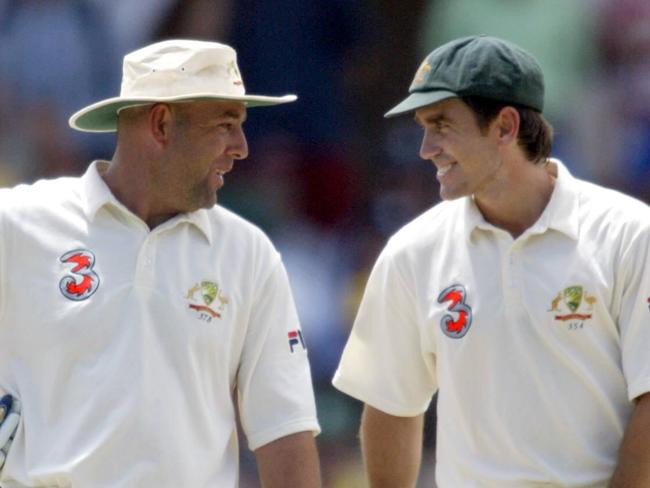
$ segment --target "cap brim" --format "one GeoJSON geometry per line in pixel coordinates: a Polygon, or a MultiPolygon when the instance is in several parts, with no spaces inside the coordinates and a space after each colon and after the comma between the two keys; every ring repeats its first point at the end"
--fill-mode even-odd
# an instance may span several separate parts
{"type": "Polygon", "coordinates": [[[117,114],[121,109],[133,106],[157,103],[172,102],[179,102],[193,100],[211,100],[238,101],[242,102],[248,107],[277,105],[295,101],[298,97],[292,94],[277,97],[258,95],[228,96],[217,96],[213,94],[200,94],[194,94],[174,97],[136,98],[125,98],[117,97],[99,101],[76,112],[70,117],[68,123],[74,129],[87,132],[114,132],[117,128],[117,114]]]}
{"type": "Polygon", "coordinates": [[[407,98],[387,112],[385,113],[384,117],[388,118],[414,111],[418,109],[446,99],[459,96],[456,93],[443,90],[435,90],[437,91],[415,92],[410,94],[407,98]]]}

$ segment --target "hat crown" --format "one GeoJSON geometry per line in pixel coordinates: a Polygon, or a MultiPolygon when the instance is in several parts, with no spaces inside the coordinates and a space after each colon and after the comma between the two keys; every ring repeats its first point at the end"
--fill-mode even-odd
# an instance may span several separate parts
{"type": "Polygon", "coordinates": [[[441,46],[429,54],[420,66],[409,89],[410,93],[433,91],[448,91],[460,96],[479,96],[527,106],[542,112],[544,100],[544,87],[543,74],[540,66],[533,56],[516,45],[500,39],[488,36],[473,36],[455,40],[441,46]]]}
{"type": "Polygon", "coordinates": [[[227,96],[241,96],[245,94],[245,89],[237,63],[236,52],[229,46],[214,42],[187,40],[171,40],[156,43],[130,53],[123,58],[123,75],[120,97],[174,97],[192,94],[207,94],[227,96]]]}

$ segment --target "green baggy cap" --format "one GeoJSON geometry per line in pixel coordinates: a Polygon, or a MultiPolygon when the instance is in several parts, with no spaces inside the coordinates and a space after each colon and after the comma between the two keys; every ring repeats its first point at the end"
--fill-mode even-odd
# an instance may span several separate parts
{"type": "Polygon", "coordinates": [[[483,35],[462,38],[451,41],[437,48],[427,56],[418,69],[409,90],[410,95],[404,100],[385,114],[385,118],[410,112],[445,99],[454,97],[477,96],[529,107],[542,113],[544,101],[544,86],[543,75],[540,65],[531,54],[512,43],[493,37],[483,35]]]}

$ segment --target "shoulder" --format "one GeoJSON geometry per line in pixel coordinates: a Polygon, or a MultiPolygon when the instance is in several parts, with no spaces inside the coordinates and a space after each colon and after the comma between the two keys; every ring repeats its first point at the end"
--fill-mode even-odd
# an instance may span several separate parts
{"type": "Polygon", "coordinates": [[[581,220],[584,224],[601,226],[609,231],[622,231],[635,229],[639,231],[650,232],[650,206],[643,202],[619,191],[581,180],[574,180],[578,186],[580,214],[581,220]]]}
{"type": "Polygon", "coordinates": [[[214,239],[218,239],[225,248],[236,254],[243,255],[264,261],[279,261],[279,254],[269,237],[260,227],[232,211],[220,205],[216,205],[207,211],[212,229],[214,239]]]}
{"type": "Polygon", "coordinates": [[[260,241],[262,243],[268,245],[272,245],[270,240],[266,233],[257,225],[232,211],[220,205],[214,205],[208,212],[210,218],[211,224],[224,233],[231,235],[235,238],[242,238],[248,240],[260,241]]]}
{"type": "Polygon", "coordinates": [[[579,213],[580,241],[594,249],[595,254],[607,253],[620,260],[644,261],[650,248],[650,207],[643,202],[621,192],[577,179],[579,197],[579,213]]]}
{"type": "Polygon", "coordinates": [[[396,256],[400,255],[417,253],[427,251],[446,242],[453,241],[461,236],[465,225],[464,220],[466,203],[464,198],[455,200],[440,202],[405,225],[390,238],[384,249],[384,254],[396,256]]]}
{"type": "Polygon", "coordinates": [[[12,188],[4,188],[0,190],[0,213],[4,216],[26,216],[32,218],[38,217],[38,211],[48,214],[59,212],[65,208],[81,206],[81,181],[79,177],[63,177],[55,179],[44,179],[28,184],[20,184],[12,188]]]}

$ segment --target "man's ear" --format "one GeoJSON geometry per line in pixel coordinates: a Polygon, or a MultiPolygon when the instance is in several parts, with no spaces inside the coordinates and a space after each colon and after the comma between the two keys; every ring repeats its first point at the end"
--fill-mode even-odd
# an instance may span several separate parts
{"type": "Polygon", "coordinates": [[[158,103],[151,106],[148,115],[148,125],[150,133],[155,141],[160,145],[166,145],[169,139],[172,123],[172,115],[170,105],[163,103],[158,103]]]}
{"type": "Polygon", "coordinates": [[[517,142],[518,132],[519,134],[520,119],[519,112],[513,107],[507,106],[501,109],[494,122],[494,126],[497,132],[497,136],[500,144],[506,145],[517,142]]]}

